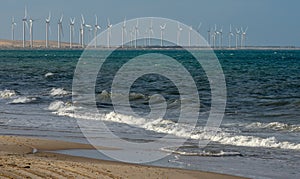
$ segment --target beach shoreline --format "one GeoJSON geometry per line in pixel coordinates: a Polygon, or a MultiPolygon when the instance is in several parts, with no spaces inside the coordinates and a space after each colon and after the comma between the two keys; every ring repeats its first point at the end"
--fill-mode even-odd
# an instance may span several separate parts
{"type": "MultiPolygon", "coordinates": [[[[51,151],[61,150],[84,149],[94,149],[94,147],[88,144],[75,143],[53,140],[15,136],[0,136],[0,176],[10,178],[21,178],[25,177],[38,178],[48,177],[53,178],[68,178],[72,177],[89,178],[160,178],[210,178],[227,179],[242,178],[239,177],[222,174],[173,168],[168,168],[125,163],[121,162],[115,162],[67,155],[63,154],[52,153],[51,151]]],[[[120,150],[115,148],[98,147],[103,150],[120,150]]]]}

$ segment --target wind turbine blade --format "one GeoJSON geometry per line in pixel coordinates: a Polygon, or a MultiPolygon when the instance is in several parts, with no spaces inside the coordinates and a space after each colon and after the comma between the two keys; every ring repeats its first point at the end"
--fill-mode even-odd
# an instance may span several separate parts
{"type": "Polygon", "coordinates": [[[60,20],[60,24],[63,20],[63,14],[62,13],[60,20]]]}
{"type": "Polygon", "coordinates": [[[197,29],[199,32],[202,25],[202,22],[200,22],[197,28],[197,29]]]}
{"type": "Polygon", "coordinates": [[[98,18],[96,14],[95,17],[95,25],[98,25],[98,18]]]}
{"type": "Polygon", "coordinates": [[[29,22],[25,21],[26,28],[28,29],[29,28],[28,23],[29,22]]]}
{"type": "Polygon", "coordinates": [[[25,6],[25,14],[24,18],[27,18],[27,6],[25,6]]]}
{"type": "Polygon", "coordinates": [[[245,34],[246,33],[248,29],[248,25],[245,30],[245,34]]]}
{"type": "Polygon", "coordinates": [[[81,14],[82,25],[83,24],[85,24],[85,22],[83,14],[81,14]]]}

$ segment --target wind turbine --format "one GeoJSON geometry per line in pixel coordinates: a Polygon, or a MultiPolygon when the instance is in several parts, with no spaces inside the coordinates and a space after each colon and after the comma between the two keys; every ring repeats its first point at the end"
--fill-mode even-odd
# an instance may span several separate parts
{"type": "Polygon", "coordinates": [[[245,30],[245,32],[242,27],[241,29],[241,47],[246,47],[246,36],[248,28],[248,26],[245,30]]]}
{"type": "Polygon", "coordinates": [[[14,40],[14,27],[17,25],[15,21],[14,17],[12,17],[11,28],[11,39],[14,40]]]}
{"type": "Polygon", "coordinates": [[[110,48],[110,44],[111,30],[112,24],[111,24],[109,19],[107,19],[107,48],[110,48]]]}
{"type": "Polygon", "coordinates": [[[74,47],[73,46],[73,44],[74,30],[75,18],[71,19],[73,18],[70,18],[70,48],[74,47]]]}
{"type": "Polygon", "coordinates": [[[98,30],[102,29],[101,28],[98,24],[98,19],[97,15],[95,15],[95,19],[94,34],[94,40],[95,42],[94,47],[97,48],[97,36],[98,32],[97,34],[98,30]]]}
{"type": "Polygon", "coordinates": [[[209,26],[208,32],[207,30],[208,36],[207,40],[209,45],[211,45],[211,39],[212,35],[211,32],[211,28],[209,26]]]}
{"type": "Polygon", "coordinates": [[[150,48],[151,45],[151,37],[154,33],[153,28],[153,21],[151,18],[148,34],[149,32],[148,37],[148,44],[150,48]]]}
{"type": "Polygon", "coordinates": [[[161,48],[163,46],[163,42],[164,38],[163,40],[164,31],[166,27],[166,23],[162,25],[160,25],[161,35],[161,48]]]}
{"type": "Polygon", "coordinates": [[[179,44],[180,42],[180,36],[181,32],[183,29],[180,25],[178,21],[178,23],[177,26],[178,24],[177,31],[177,45],[181,45],[179,44]]]}
{"type": "Polygon", "coordinates": [[[219,38],[219,48],[222,48],[223,44],[223,28],[222,26],[219,32],[218,30],[219,38]]]}
{"type": "Polygon", "coordinates": [[[236,35],[235,33],[236,39],[236,48],[238,48],[238,44],[240,32],[241,32],[240,29],[236,28],[236,35]]]}
{"type": "Polygon", "coordinates": [[[216,40],[219,33],[217,30],[217,26],[215,23],[215,28],[213,34],[213,47],[216,48],[216,40]]]}
{"type": "Polygon", "coordinates": [[[85,27],[89,28],[93,27],[92,26],[85,23],[85,20],[83,15],[81,13],[81,19],[82,17],[81,22],[81,44],[83,49],[85,45],[85,41],[84,34],[85,36],[84,29],[85,27]]]}
{"type": "MultiPolygon", "coordinates": [[[[202,24],[203,23],[199,23],[199,24],[196,31],[199,33],[197,34],[202,34],[200,32],[202,24]]],[[[199,37],[199,48],[201,44],[201,39],[199,37]]]]}
{"type": "Polygon", "coordinates": [[[189,28],[188,40],[188,44],[190,48],[191,46],[191,33],[193,29],[193,27],[191,25],[189,28]]]}
{"type": "Polygon", "coordinates": [[[137,48],[137,37],[139,32],[138,25],[139,22],[137,18],[136,24],[134,28],[135,32],[135,48],[137,48]]]}
{"type": "Polygon", "coordinates": [[[234,35],[234,33],[232,31],[232,26],[230,23],[230,30],[228,36],[229,43],[228,41],[229,46],[227,47],[231,48],[231,40],[234,35]]]}
{"type": "Polygon", "coordinates": [[[25,48],[26,44],[25,45],[26,41],[26,26],[28,29],[27,18],[27,8],[25,5],[25,14],[22,20],[23,22],[23,48],[25,48]]]}
{"type": "Polygon", "coordinates": [[[33,48],[33,23],[35,20],[34,21],[31,17],[29,20],[29,25],[30,39],[30,47],[33,48]]]}
{"type": "Polygon", "coordinates": [[[49,14],[48,18],[45,19],[46,25],[46,45],[45,45],[47,49],[49,46],[49,32],[50,24],[51,16],[51,12],[49,12],[49,14]]]}
{"type": "Polygon", "coordinates": [[[61,38],[63,34],[63,24],[62,26],[63,19],[63,15],[62,13],[61,17],[58,22],[58,48],[61,48],[61,38]]]}
{"type": "Polygon", "coordinates": [[[122,29],[122,48],[124,48],[124,42],[125,34],[127,33],[126,28],[126,17],[125,17],[123,22],[122,29]]]}

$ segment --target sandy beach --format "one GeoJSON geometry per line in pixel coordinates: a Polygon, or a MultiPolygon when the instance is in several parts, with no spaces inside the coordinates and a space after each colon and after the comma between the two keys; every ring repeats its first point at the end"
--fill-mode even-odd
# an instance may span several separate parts
{"type": "MultiPolygon", "coordinates": [[[[238,177],[207,172],[194,171],[178,169],[157,167],[139,165],[129,164],[118,162],[113,162],[87,158],[51,153],[51,151],[58,150],[83,149],[93,149],[94,147],[90,145],[60,141],[14,136],[0,136],[0,153],[1,157],[0,162],[0,178],[179,178],[211,178],[228,179],[241,178],[238,177]]],[[[105,147],[100,147],[101,149],[110,150],[119,150],[105,147]]]]}

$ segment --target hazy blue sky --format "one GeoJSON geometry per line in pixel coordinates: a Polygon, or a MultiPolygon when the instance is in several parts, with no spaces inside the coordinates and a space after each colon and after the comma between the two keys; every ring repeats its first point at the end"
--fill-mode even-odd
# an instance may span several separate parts
{"type": "MultiPolygon", "coordinates": [[[[22,34],[22,25],[21,20],[24,15],[24,6],[27,5],[29,16],[40,20],[35,23],[35,39],[44,39],[45,24],[44,19],[48,16],[48,12],[52,11],[52,30],[51,39],[56,39],[57,27],[57,21],[62,12],[68,22],[64,22],[65,32],[67,34],[67,23],[69,23],[69,18],[75,16],[78,24],[81,13],[85,15],[87,23],[94,24],[94,14],[99,15],[99,21],[102,26],[105,26],[108,16],[112,23],[119,23],[126,15],[127,19],[138,17],[150,16],[170,18],[195,27],[201,22],[203,23],[201,32],[205,38],[208,27],[217,24],[222,26],[227,36],[229,29],[229,23],[238,26],[249,26],[248,35],[248,45],[289,45],[300,46],[300,0],[202,0],[108,0],[0,0],[0,39],[10,39],[10,25],[11,17],[14,16],[18,24],[16,28],[16,38],[21,40],[22,34]]],[[[68,35],[64,35],[64,40],[68,41],[68,35]]]]}

